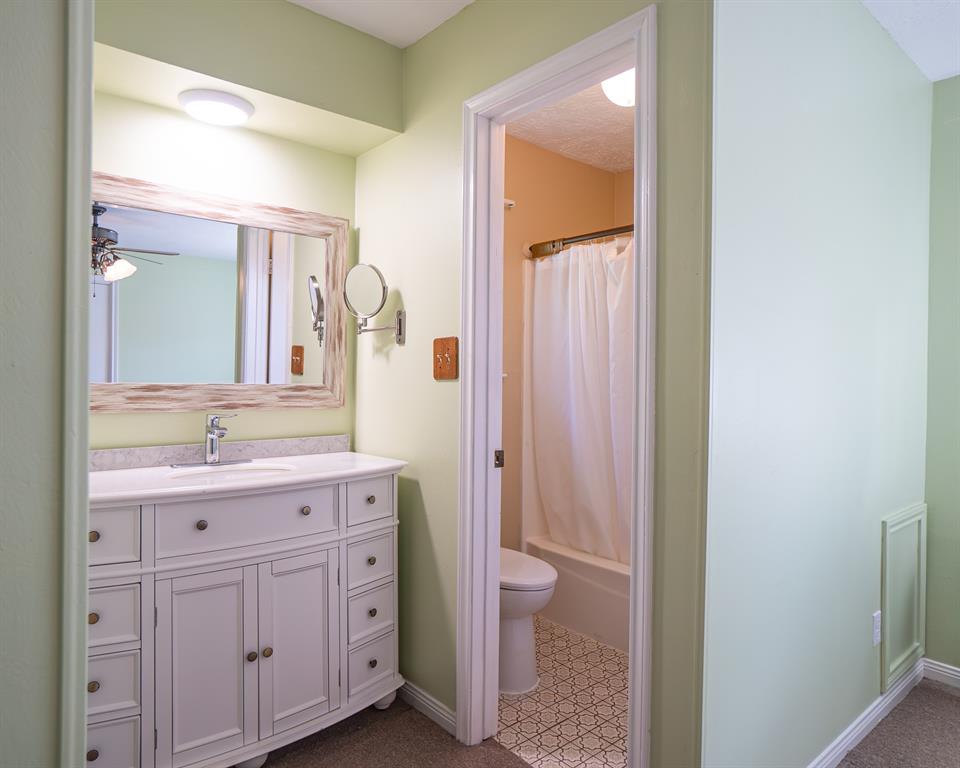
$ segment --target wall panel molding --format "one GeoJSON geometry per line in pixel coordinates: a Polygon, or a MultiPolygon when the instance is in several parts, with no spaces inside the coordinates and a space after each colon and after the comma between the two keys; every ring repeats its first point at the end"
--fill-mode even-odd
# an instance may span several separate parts
{"type": "Polygon", "coordinates": [[[919,503],[889,516],[882,521],[882,566],[881,599],[882,605],[881,690],[885,691],[923,657],[925,643],[926,605],[926,539],[927,509],[925,504],[919,503]]]}

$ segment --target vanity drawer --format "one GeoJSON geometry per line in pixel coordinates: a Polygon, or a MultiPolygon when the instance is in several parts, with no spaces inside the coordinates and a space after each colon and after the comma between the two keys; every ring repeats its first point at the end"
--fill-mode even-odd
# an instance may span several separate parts
{"type": "Polygon", "coordinates": [[[393,512],[393,476],[352,481],[347,484],[347,519],[348,527],[391,516],[393,512]]]}
{"type": "Polygon", "coordinates": [[[140,717],[136,716],[87,726],[87,748],[85,765],[89,768],[140,768],[140,717]]]}
{"type": "Polygon", "coordinates": [[[195,502],[186,502],[156,505],[156,549],[158,558],[170,557],[238,547],[334,531],[339,527],[337,486],[310,487],[268,494],[258,494],[195,502]]]}
{"type": "Polygon", "coordinates": [[[114,712],[123,712],[127,710],[138,710],[140,705],[140,652],[136,650],[91,657],[88,664],[87,703],[87,715],[94,716],[114,712]]]}
{"type": "Polygon", "coordinates": [[[390,584],[350,597],[348,603],[348,643],[352,644],[393,628],[394,618],[394,583],[390,584]]]}
{"type": "Polygon", "coordinates": [[[348,684],[350,697],[360,694],[366,689],[379,681],[394,675],[396,667],[395,660],[395,641],[393,632],[350,651],[348,663],[348,684]]]}
{"type": "Polygon", "coordinates": [[[394,552],[393,537],[393,531],[360,541],[349,543],[347,547],[347,567],[348,589],[353,589],[392,575],[394,570],[393,556],[394,552]]]}
{"type": "Polygon", "coordinates": [[[103,587],[89,590],[88,625],[88,648],[92,650],[98,647],[140,641],[140,584],[129,584],[119,586],[103,587]]]}
{"type": "Polygon", "coordinates": [[[140,561],[140,506],[90,510],[89,517],[88,546],[88,564],[91,566],[140,561]]]}

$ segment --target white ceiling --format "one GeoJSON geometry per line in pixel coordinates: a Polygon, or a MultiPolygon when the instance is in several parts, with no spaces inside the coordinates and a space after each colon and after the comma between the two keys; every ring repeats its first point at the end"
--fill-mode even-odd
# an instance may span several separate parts
{"type": "MultiPolygon", "coordinates": [[[[229,260],[234,261],[237,255],[237,225],[233,224],[154,211],[116,206],[105,203],[108,210],[100,219],[101,225],[117,231],[119,249],[126,247],[170,251],[189,256],[229,260]]],[[[145,258],[167,263],[176,257],[156,257],[143,253],[145,258]]]]}
{"type": "Polygon", "coordinates": [[[936,81],[960,74],[960,0],[863,0],[864,4],[900,47],[914,62],[927,78],[936,81]]]}
{"type": "Polygon", "coordinates": [[[630,170],[633,166],[634,109],[617,106],[608,100],[599,84],[506,125],[508,134],[574,160],[614,173],[630,170]]]}
{"type": "Polygon", "coordinates": [[[473,0],[288,0],[297,5],[383,40],[399,48],[405,48],[411,45],[473,2],[473,0]]]}

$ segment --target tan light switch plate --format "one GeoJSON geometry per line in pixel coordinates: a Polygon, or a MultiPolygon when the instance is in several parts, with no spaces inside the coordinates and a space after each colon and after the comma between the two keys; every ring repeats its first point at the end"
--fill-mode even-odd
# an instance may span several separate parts
{"type": "Polygon", "coordinates": [[[304,347],[301,345],[292,345],[291,354],[291,374],[298,375],[304,375],[304,347]]]}
{"type": "Polygon", "coordinates": [[[433,347],[433,373],[435,380],[458,380],[458,337],[434,338],[433,347]]]}

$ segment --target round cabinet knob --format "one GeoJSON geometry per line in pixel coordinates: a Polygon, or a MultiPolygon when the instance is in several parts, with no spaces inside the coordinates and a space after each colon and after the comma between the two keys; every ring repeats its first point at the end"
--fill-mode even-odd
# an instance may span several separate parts
{"type": "Polygon", "coordinates": [[[367,562],[369,566],[372,566],[376,564],[377,560],[378,559],[374,556],[370,556],[367,558],[367,562]]]}
{"type": "Polygon", "coordinates": [[[92,625],[96,624],[100,621],[100,617],[99,613],[92,612],[88,614],[88,624],[92,625]]]}
{"type": "Polygon", "coordinates": [[[368,612],[369,617],[373,618],[377,616],[378,612],[376,608],[370,608],[368,612]]]}
{"type": "Polygon", "coordinates": [[[101,537],[100,531],[92,530],[88,534],[88,541],[91,543],[95,543],[99,541],[101,537]]]}
{"type": "Polygon", "coordinates": [[[90,693],[95,693],[99,690],[101,686],[98,681],[90,681],[87,686],[87,691],[90,693]]]}
{"type": "Polygon", "coordinates": [[[270,658],[273,654],[273,649],[270,647],[265,647],[262,651],[262,656],[265,658],[270,658]]]}
{"type": "Polygon", "coordinates": [[[366,499],[367,503],[371,505],[375,504],[376,500],[376,496],[374,495],[368,495],[366,499]]]}
{"type": "Polygon", "coordinates": [[[86,756],[86,761],[91,762],[96,761],[100,755],[99,751],[96,749],[92,749],[87,751],[86,756]]]}
{"type": "Polygon", "coordinates": [[[308,505],[307,505],[302,507],[300,511],[302,515],[307,516],[311,514],[312,510],[310,506],[308,505]]]}
{"type": "Polygon", "coordinates": [[[372,668],[376,668],[378,665],[378,660],[376,659],[371,659],[368,663],[369,666],[372,670],[372,668]]]}
{"type": "Polygon", "coordinates": [[[247,662],[251,662],[255,661],[258,657],[258,653],[254,651],[250,651],[246,656],[247,662]]]}
{"type": "Polygon", "coordinates": [[[205,531],[208,527],[208,522],[205,520],[199,520],[196,524],[196,529],[200,531],[205,531]]]}

